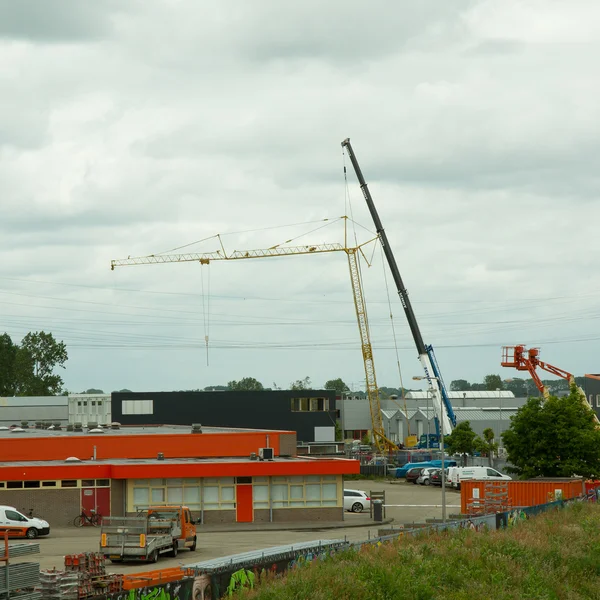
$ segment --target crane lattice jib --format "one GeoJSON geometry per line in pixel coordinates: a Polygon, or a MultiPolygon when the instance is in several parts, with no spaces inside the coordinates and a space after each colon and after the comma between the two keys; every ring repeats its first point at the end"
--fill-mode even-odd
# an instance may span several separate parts
{"type": "Polygon", "coordinates": [[[128,266],[152,264],[183,262],[199,262],[203,264],[208,264],[212,261],[219,260],[237,260],[294,255],[334,252],[345,251],[345,247],[338,243],[316,245],[296,246],[276,246],[268,249],[236,250],[229,254],[219,251],[204,253],[162,254],[111,260],[111,271],[117,266],[128,266]]]}
{"type": "Polygon", "coordinates": [[[351,248],[347,253],[355,307],[361,340],[361,346],[366,379],[366,390],[371,415],[372,429],[374,440],[380,452],[384,452],[395,445],[387,440],[384,431],[378,388],[376,377],[367,315],[361,278],[360,273],[356,248],[351,248]]]}

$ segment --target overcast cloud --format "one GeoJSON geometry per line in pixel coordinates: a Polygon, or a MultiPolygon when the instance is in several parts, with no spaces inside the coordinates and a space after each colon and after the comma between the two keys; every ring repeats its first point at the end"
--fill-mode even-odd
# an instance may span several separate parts
{"type": "MultiPolygon", "coordinates": [[[[434,345],[445,379],[480,381],[489,372],[512,378],[518,373],[499,367],[502,344],[541,345],[543,359],[578,374],[600,371],[599,177],[600,133],[600,4],[594,1],[508,0],[481,1],[315,2],[156,0],[152,1],[0,0],[0,200],[2,211],[0,291],[0,326],[18,342],[27,331],[48,330],[67,344],[70,357],[63,375],[68,390],[129,388],[137,391],[203,388],[248,376],[286,388],[291,381],[310,375],[315,387],[336,376],[359,389],[365,380],[346,260],[342,254],[214,263],[206,267],[191,263],[110,269],[110,259],[158,253],[220,234],[227,250],[265,248],[291,240],[291,245],[343,241],[342,215],[348,213],[340,141],[350,137],[391,242],[426,342],[434,345]]],[[[399,385],[381,253],[377,248],[372,268],[363,270],[379,385],[399,385]]],[[[421,373],[412,339],[388,272],[387,277],[404,382],[421,373]]],[[[373,226],[347,157],[349,199],[360,242],[370,239],[373,226]]],[[[179,251],[214,252],[220,243],[214,238],[179,251]]]]}

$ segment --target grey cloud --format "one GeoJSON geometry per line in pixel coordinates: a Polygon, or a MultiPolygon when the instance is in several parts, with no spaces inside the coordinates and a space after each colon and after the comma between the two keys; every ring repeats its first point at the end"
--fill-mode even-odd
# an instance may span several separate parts
{"type": "Polygon", "coordinates": [[[112,31],[111,12],[121,4],[114,0],[95,0],[91,1],[67,0],[0,0],[0,38],[19,39],[35,42],[55,43],[60,42],[80,42],[105,38],[112,31]]]}

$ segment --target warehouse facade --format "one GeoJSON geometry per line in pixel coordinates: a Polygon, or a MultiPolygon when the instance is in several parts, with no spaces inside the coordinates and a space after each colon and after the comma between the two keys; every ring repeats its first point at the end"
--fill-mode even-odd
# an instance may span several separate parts
{"type": "Polygon", "coordinates": [[[53,527],[70,525],[82,509],[89,515],[92,509],[104,516],[135,515],[140,508],[147,505],[186,504],[203,523],[266,522],[311,520],[334,521],[343,520],[343,475],[360,472],[357,461],[335,458],[296,457],[296,437],[294,432],[285,431],[202,428],[202,433],[192,433],[190,427],[156,427],[107,430],[102,433],[4,429],[0,431],[0,454],[4,459],[0,466],[0,503],[13,506],[26,514],[30,509],[50,522],[53,527]],[[260,460],[261,447],[267,457],[272,453],[273,459],[260,460]]]}

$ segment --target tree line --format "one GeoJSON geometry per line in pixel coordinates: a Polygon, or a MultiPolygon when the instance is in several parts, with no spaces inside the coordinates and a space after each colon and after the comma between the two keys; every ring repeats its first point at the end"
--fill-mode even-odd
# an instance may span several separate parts
{"type": "Polygon", "coordinates": [[[40,396],[57,395],[62,392],[63,381],[60,375],[53,372],[56,367],[63,368],[68,358],[67,350],[65,344],[54,339],[52,333],[40,332],[31,332],[24,336],[20,344],[16,344],[7,333],[0,335],[0,396],[40,396]]]}
{"type": "MultiPolygon", "coordinates": [[[[594,413],[574,385],[568,395],[560,397],[551,395],[548,400],[538,397],[532,397],[510,418],[510,427],[500,435],[507,454],[507,459],[510,464],[505,470],[523,479],[538,477],[571,477],[575,474],[588,478],[600,478],[600,427],[595,420],[594,413]]],[[[490,457],[497,451],[499,445],[491,428],[485,429],[481,438],[472,430],[469,420],[457,425],[449,436],[445,436],[444,444],[449,453],[465,456],[478,451],[490,457]]]]}

